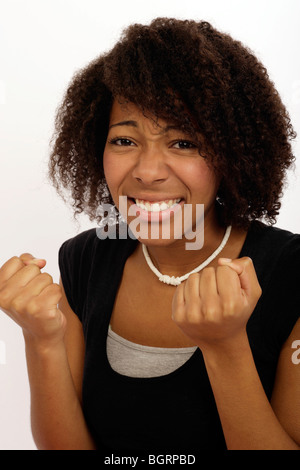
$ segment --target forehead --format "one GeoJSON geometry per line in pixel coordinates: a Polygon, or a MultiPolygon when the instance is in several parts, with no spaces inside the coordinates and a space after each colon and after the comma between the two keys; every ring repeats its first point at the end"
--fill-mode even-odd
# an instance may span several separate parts
{"type": "Polygon", "coordinates": [[[123,102],[117,99],[115,99],[112,106],[110,114],[110,119],[109,126],[112,127],[119,125],[129,125],[140,128],[141,127],[146,128],[152,132],[160,134],[165,132],[171,129],[179,129],[179,126],[166,121],[160,118],[158,118],[149,112],[144,112],[137,106],[131,102],[123,102]]]}
{"type": "Polygon", "coordinates": [[[114,99],[110,114],[110,119],[111,121],[115,119],[121,117],[128,118],[131,116],[141,116],[142,118],[142,113],[140,109],[133,103],[131,102],[127,102],[116,99],[114,99]]]}

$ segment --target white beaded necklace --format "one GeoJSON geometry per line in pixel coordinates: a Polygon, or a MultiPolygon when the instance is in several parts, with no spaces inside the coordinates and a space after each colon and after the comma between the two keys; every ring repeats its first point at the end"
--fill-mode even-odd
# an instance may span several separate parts
{"type": "Polygon", "coordinates": [[[149,267],[158,278],[162,282],[170,285],[177,286],[183,281],[187,279],[190,274],[198,272],[208,265],[212,260],[216,258],[218,254],[222,251],[228,240],[231,232],[231,226],[228,226],[222,241],[218,248],[212,253],[213,254],[192,271],[180,277],[164,275],[158,271],[158,270],[153,264],[150,257],[146,246],[142,243],[142,249],[147,263],[149,267]]]}

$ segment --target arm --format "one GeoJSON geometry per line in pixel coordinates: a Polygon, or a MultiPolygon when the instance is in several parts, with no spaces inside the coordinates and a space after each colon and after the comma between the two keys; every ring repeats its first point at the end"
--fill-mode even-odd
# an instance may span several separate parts
{"type": "MultiPolygon", "coordinates": [[[[207,371],[214,395],[228,449],[243,450],[291,450],[300,448],[300,431],[297,424],[300,419],[299,405],[297,403],[297,388],[299,392],[299,382],[300,370],[291,369],[291,354],[288,358],[286,347],[283,349],[277,375],[277,381],[271,406],[265,394],[256,369],[246,332],[246,325],[261,293],[252,262],[249,258],[242,258],[226,265],[220,266],[216,269],[208,268],[202,271],[201,275],[191,275],[184,285],[178,286],[173,301],[173,319],[186,335],[192,338],[202,351],[207,371]],[[296,412],[296,419],[289,419],[296,412]]],[[[295,330],[289,340],[300,332],[295,330]]]]}
{"type": "Polygon", "coordinates": [[[14,257],[7,261],[0,270],[0,307],[6,313],[17,323],[22,327],[25,343],[27,363],[31,394],[31,413],[33,437],[39,449],[56,450],[95,449],[95,445],[86,425],[83,414],[80,401],[80,393],[82,376],[84,345],[81,326],[79,321],[68,305],[62,286],[53,283],[52,277],[48,274],[40,272],[40,268],[46,264],[44,260],[34,260],[31,255],[25,254],[20,257],[14,257]]]}
{"type": "Polygon", "coordinates": [[[81,393],[84,353],[84,341],[81,323],[68,304],[61,281],[60,285],[62,290],[62,297],[59,303],[59,308],[67,319],[65,337],[54,346],[49,347],[25,337],[26,355],[31,394],[31,422],[33,436],[38,449],[73,450],[92,450],[96,448],[85,421],[81,406],[81,393]]]}

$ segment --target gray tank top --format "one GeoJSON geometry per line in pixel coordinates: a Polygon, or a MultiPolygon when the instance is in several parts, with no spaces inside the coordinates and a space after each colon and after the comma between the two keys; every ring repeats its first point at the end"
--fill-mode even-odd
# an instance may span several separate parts
{"type": "Polygon", "coordinates": [[[107,340],[107,355],[109,363],[113,370],[122,375],[130,377],[148,378],[166,375],[172,372],[183,365],[190,358],[198,347],[178,348],[166,348],[145,346],[131,342],[115,333],[109,325],[107,340]]]}

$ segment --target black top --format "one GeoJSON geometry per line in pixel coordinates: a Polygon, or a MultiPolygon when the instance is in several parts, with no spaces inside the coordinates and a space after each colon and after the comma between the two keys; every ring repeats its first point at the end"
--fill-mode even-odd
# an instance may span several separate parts
{"type": "MultiPolygon", "coordinates": [[[[202,450],[219,450],[226,449],[225,441],[201,351],[197,349],[190,359],[174,372],[160,377],[150,378],[133,378],[120,375],[111,368],[106,353],[107,332],[114,303],[126,259],[134,250],[138,242],[129,238],[99,240],[95,228],[83,232],[63,243],[59,252],[59,265],[63,284],[70,306],[82,322],[86,345],[86,352],[83,385],[83,410],[91,432],[99,449],[117,451],[177,453],[196,453],[202,450]]],[[[267,397],[271,397],[278,358],[281,348],[299,317],[300,301],[299,267],[300,263],[300,235],[265,225],[259,222],[253,222],[239,256],[252,258],[263,293],[247,324],[247,333],[257,369],[267,397]]]]}

